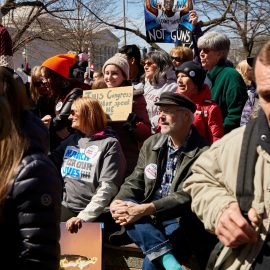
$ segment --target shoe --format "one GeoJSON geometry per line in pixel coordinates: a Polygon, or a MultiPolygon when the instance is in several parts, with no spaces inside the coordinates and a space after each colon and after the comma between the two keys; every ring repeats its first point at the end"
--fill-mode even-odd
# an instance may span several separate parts
{"type": "Polygon", "coordinates": [[[129,244],[134,242],[129,238],[129,236],[127,234],[124,226],[121,226],[121,227],[120,231],[117,231],[113,233],[109,236],[109,243],[113,245],[120,246],[129,244]]]}

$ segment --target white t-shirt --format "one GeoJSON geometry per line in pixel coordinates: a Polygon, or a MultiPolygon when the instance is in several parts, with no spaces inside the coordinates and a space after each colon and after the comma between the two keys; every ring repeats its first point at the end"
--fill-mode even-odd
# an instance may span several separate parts
{"type": "Polygon", "coordinates": [[[180,17],[181,19],[180,12],[175,12],[175,13],[172,17],[168,17],[165,13],[165,12],[159,9],[158,10],[158,14],[157,19],[159,20],[161,27],[161,29],[164,29],[169,32],[175,31],[177,29],[180,22],[180,17]]]}

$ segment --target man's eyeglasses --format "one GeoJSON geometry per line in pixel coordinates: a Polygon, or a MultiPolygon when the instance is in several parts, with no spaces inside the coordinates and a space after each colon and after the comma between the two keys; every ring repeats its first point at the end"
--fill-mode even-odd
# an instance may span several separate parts
{"type": "Polygon", "coordinates": [[[183,108],[179,109],[171,110],[173,109],[163,109],[159,108],[158,110],[158,114],[161,114],[162,113],[166,115],[173,115],[175,112],[180,111],[185,111],[187,110],[183,108]]]}
{"type": "Polygon", "coordinates": [[[181,57],[177,57],[171,56],[171,60],[174,61],[179,62],[183,62],[183,59],[181,57]]]}

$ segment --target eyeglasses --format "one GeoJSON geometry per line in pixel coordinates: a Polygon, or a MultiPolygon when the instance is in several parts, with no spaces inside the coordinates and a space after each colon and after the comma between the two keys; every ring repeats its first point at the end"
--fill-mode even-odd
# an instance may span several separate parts
{"type": "Polygon", "coordinates": [[[163,114],[168,115],[173,115],[175,112],[180,111],[185,111],[187,110],[182,108],[180,109],[171,110],[167,109],[163,109],[159,108],[158,110],[158,114],[161,114],[163,111],[163,114]]]}
{"type": "Polygon", "coordinates": [[[181,57],[177,57],[171,56],[171,60],[174,61],[179,62],[183,62],[183,59],[181,57]]]}
{"type": "Polygon", "coordinates": [[[155,63],[148,61],[146,61],[142,63],[144,67],[146,64],[146,66],[150,66],[154,64],[155,63]]]}

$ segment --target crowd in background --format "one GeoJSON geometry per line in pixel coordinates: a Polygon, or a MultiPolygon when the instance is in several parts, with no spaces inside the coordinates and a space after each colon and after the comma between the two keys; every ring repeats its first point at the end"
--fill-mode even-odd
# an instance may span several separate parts
{"type": "MultiPolygon", "coordinates": [[[[121,244],[127,239],[113,240],[119,231],[123,234],[125,228],[130,242],[134,241],[145,253],[144,269],[182,269],[181,265],[192,255],[196,254],[200,269],[205,269],[208,257],[218,240],[204,230],[201,221],[191,212],[189,196],[184,195],[182,184],[191,174],[191,165],[201,153],[224,136],[257,116],[260,106],[253,71],[253,58],[244,59],[233,68],[228,60],[230,41],[226,35],[218,32],[207,32],[196,40],[196,54],[190,48],[177,46],[168,53],[161,51],[152,51],[141,57],[140,49],[135,45],[126,45],[105,62],[101,70],[89,71],[87,53],[67,53],[50,57],[38,66],[32,68],[29,82],[24,84],[12,67],[12,42],[6,29],[1,25],[0,78],[1,126],[0,130],[1,164],[0,202],[1,210],[0,226],[5,244],[5,257],[10,258],[19,269],[57,269],[59,257],[59,221],[66,222],[66,227],[71,233],[76,232],[83,226],[83,222],[103,222],[105,226],[105,241],[121,244]],[[133,90],[132,110],[126,121],[109,121],[98,101],[84,96],[82,91],[130,86],[133,90]],[[206,249],[200,248],[201,243],[189,234],[188,226],[200,233],[201,241],[209,241],[206,249]],[[164,251],[152,252],[158,246],[162,246],[164,251]],[[188,233],[183,237],[182,225],[188,233]],[[155,243],[149,243],[151,237],[157,239],[155,243]],[[154,233],[166,235],[157,238],[154,233]],[[150,236],[142,234],[146,230],[150,236]],[[174,232],[177,238],[171,237],[174,232]],[[164,244],[171,241],[170,245],[164,244]],[[196,250],[193,245],[198,245],[196,250]]],[[[193,23],[196,24],[196,14],[192,14],[193,23]]]]}

